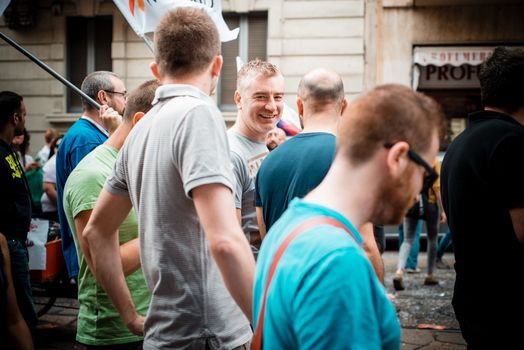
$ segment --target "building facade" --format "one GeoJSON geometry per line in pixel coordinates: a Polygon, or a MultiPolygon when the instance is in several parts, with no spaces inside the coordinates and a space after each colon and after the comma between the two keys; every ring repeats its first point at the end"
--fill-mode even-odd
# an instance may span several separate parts
{"type": "MultiPolygon", "coordinates": [[[[326,67],[337,71],[343,78],[349,100],[364,90],[381,83],[400,83],[429,94],[442,103],[450,122],[446,144],[465,127],[467,113],[481,107],[477,75],[479,65],[496,45],[524,46],[524,1],[517,0],[222,0],[223,15],[230,28],[240,27],[238,40],[223,44],[224,65],[216,98],[228,124],[235,119],[235,107],[233,103],[236,75],[235,57],[240,56],[244,61],[257,57],[271,61],[280,67],[286,79],[286,102],[294,108],[296,91],[300,77],[314,67],[326,67]]],[[[13,0],[0,21],[0,30],[23,46],[60,74],[79,87],[85,74],[95,70],[112,70],[123,78],[129,91],[151,77],[149,65],[153,58],[151,51],[130,27],[111,0],[13,0]]],[[[43,134],[46,128],[53,127],[63,132],[79,117],[81,108],[78,96],[0,39],[0,90],[13,90],[23,95],[28,108],[27,127],[31,134],[31,153],[36,153],[43,143],[43,134]]]]}
{"type": "Polygon", "coordinates": [[[524,1],[516,0],[384,0],[377,14],[377,22],[381,24],[376,32],[376,83],[389,83],[393,82],[408,85],[433,97],[441,103],[448,120],[447,136],[441,146],[441,150],[445,151],[449,142],[465,128],[467,114],[481,108],[479,83],[478,78],[479,66],[496,46],[509,46],[524,47],[524,1]]]}
{"type": "MultiPolygon", "coordinates": [[[[271,61],[279,66],[286,78],[286,101],[291,107],[295,106],[295,95],[300,77],[312,68],[323,66],[332,68],[342,75],[348,96],[353,96],[362,91],[364,84],[364,70],[365,0],[306,1],[272,0],[222,0],[224,18],[231,28],[240,27],[240,34],[237,40],[223,44],[224,66],[216,98],[227,122],[231,124],[236,115],[233,100],[236,77],[235,57],[240,56],[244,61],[257,57],[271,61]]],[[[154,59],[151,51],[130,27],[111,0],[13,0],[0,21],[0,30],[31,52],[60,74],[79,87],[86,73],[96,70],[112,70],[123,78],[129,91],[145,80],[152,78],[148,64],[154,59]]],[[[13,48],[0,40],[0,90],[13,90],[23,95],[28,108],[27,128],[32,135],[31,150],[34,154],[43,144],[43,133],[47,127],[54,127],[63,132],[80,116],[81,105],[79,97],[13,48]]]]}

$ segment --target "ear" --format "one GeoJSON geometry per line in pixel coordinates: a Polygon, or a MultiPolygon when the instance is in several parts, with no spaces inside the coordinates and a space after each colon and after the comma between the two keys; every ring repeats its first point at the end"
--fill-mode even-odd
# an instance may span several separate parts
{"type": "Polygon", "coordinates": [[[136,123],[146,114],[143,112],[136,112],[133,117],[132,120],[132,124],[133,126],[137,124],[136,123]]]}
{"type": "Polygon", "coordinates": [[[239,91],[237,90],[236,89],[234,96],[234,100],[238,110],[240,110],[242,109],[241,100],[241,95],[239,91]]]}
{"type": "Polygon", "coordinates": [[[157,81],[162,82],[161,76],[160,76],[158,64],[154,61],[152,62],[151,62],[149,66],[151,71],[153,75],[157,81]]]}
{"type": "Polygon", "coordinates": [[[340,115],[343,115],[344,112],[348,106],[348,102],[346,98],[344,98],[342,102],[342,106],[341,110],[340,115]]]}
{"type": "Polygon", "coordinates": [[[386,149],[387,153],[386,158],[386,162],[388,170],[389,175],[394,177],[398,177],[405,176],[405,171],[409,164],[409,160],[407,156],[407,153],[410,147],[408,143],[404,141],[401,141],[394,144],[391,149],[386,149]]]}
{"type": "Polygon", "coordinates": [[[296,102],[297,108],[297,112],[300,118],[304,117],[303,116],[303,112],[304,108],[302,99],[301,98],[297,96],[296,102]]]}
{"type": "Polygon", "coordinates": [[[223,65],[223,58],[221,55],[217,55],[214,59],[211,68],[211,73],[213,77],[216,77],[220,75],[220,72],[223,65]]]}
{"type": "Polygon", "coordinates": [[[99,90],[97,94],[97,98],[99,103],[102,105],[108,105],[108,100],[106,92],[102,90],[99,90]]]}
{"type": "Polygon", "coordinates": [[[14,127],[15,126],[19,123],[21,119],[19,114],[15,112],[11,115],[11,116],[10,120],[14,127]]]}

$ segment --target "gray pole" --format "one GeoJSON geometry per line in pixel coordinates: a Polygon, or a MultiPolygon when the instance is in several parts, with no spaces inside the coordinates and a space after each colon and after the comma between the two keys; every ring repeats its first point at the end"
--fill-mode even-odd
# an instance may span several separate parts
{"type": "Polygon", "coordinates": [[[78,88],[40,60],[35,56],[17,43],[7,36],[4,33],[0,32],[0,37],[9,44],[31,60],[55,78],[74,91],[88,101],[91,105],[97,109],[100,109],[100,105],[94,100],[78,88]]]}

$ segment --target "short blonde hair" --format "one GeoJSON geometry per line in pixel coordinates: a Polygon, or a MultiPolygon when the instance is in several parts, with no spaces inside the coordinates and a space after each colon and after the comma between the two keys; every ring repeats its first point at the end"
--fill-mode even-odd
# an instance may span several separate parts
{"type": "Polygon", "coordinates": [[[259,74],[261,74],[266,77],[271,77],[279,75],[282,75],[280,71],[277,66],[271,63],[256,58],[256,59],[250,61],[243,65],[237,75],[237,90],[241,90],[244,86],[244,82],[249,79],[259,74]]]}

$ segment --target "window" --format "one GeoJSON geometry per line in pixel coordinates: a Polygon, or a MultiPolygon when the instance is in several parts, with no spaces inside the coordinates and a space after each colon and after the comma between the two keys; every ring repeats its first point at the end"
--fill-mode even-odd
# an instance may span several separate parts
{"type": "MultiPolygon", "coordinates": [[[[76,86],[80,88],[82,82],[86,75],[94,71],[101,70],[112,71],[111,49],[112,37],[112,17],[108,16],[90,18],[82,17],[69,17],[67,20],[66,54],[67,62],[66,72],[68,80],[76,86]]],[[[67,111],[77,113],[82,111],[82,107],[80,97],[70,89],[67,89],[66,99],[67,111]]]]}
{"type": "Polygon", "coordinates": [[[218,99],[220,107],[222,111],[236,111],[236,107],[234,103],[234,93],[236,89],[236,78],[237,74],[236,59],[237,55],[245,62],[252,59],[259,58],[263,60],[267,60],[267,13],[254,12],[246,14],[228,13],[224,13],[223,16],[230,29],[240,27],[239,37],[236,40],[222,44],[222,53],[224,60],[218,91],[218,99]]]}

